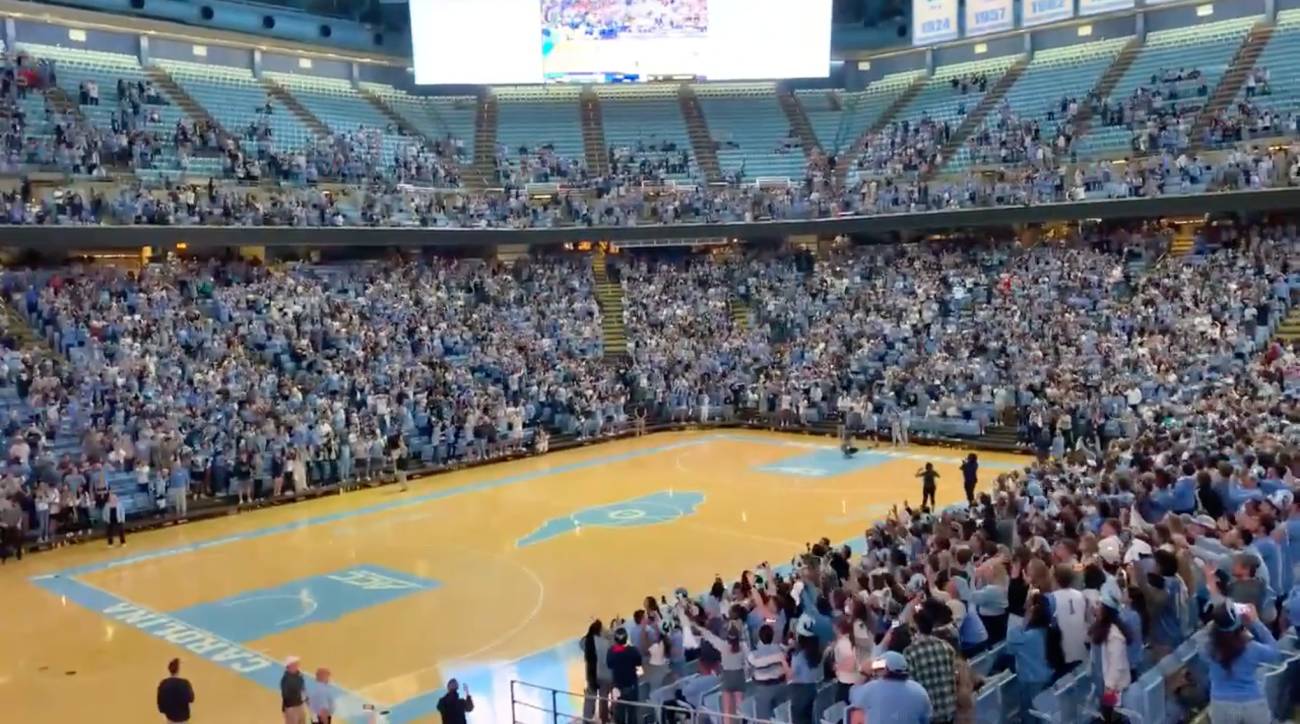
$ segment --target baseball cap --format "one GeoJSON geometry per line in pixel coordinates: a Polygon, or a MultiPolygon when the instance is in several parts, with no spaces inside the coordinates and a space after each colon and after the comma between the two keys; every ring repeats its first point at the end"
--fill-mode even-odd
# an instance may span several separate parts
{"type": "Polygon", "coordinates": [[[1217,522],[1213,517],[1206,514],[1200,514],[1193,518],[1192,522],[1196,525],[1209,530],[1213,530],[1217,529],[1217,522]]]}
{"type": "Polygon", "coordinates": [[[1105,561],[1111,564],[1118,564],[1122,561],[1123,548],[1122,543],[1118,537],[1114,536],[1109,536],[1098,541],[1098,552],[1100,557],[1105,561]]]}
{"type": "Polygon", "coordinates": [[[1153,551],[1150,545],[1146,541],[1139,539],[1134,539],[1131,543],[1123,559],[1124,563],[1131,563],[1136,561],[1145,556],[1149,556],[1153,555],[1153,551]]]}
{"type": "Polygon", "coordinates": [[[1269,496],[1269,501],[1277,508],[1283,512],[1289,509],[1294,499],[1294,495],[1291,491],[1283,489],[1279,489],[1269,496]]]}
{"type": "Polygon", "coordinates": [[[885,653],[881,658],[885,669],[892,673],[902,673],[904,674],[908,672],[908,662],[904,655],[897,652],[891,651],[885,653]]]}
{"type": "Polygon", "coordinates": [[[295,655],[289,655],[284,662],[284,666],[288,667],[289,666],[300,663],[301,660],[299,656],[295,655]]]}

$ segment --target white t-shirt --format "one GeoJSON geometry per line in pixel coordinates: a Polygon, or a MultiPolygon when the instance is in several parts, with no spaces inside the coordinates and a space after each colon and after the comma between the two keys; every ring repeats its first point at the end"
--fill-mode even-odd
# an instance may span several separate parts
{"type": "Polygon", "coordinates": [[[836,680],[841,683],[853,685],[862,683],[862,679],[858,669],[857,657],[852,643],[847,636],[839,636],[834,645],[834,656],[836,680]]]}
{"type": "Polygon", "coordinates": [[[1086,600],[1082,592],[1073,589],[1057,590],[1051,593],[1055,606],[1055,617],[1061,632],[1062,650],[1066,663],[1082,662],[1087,656],[1087,645],[1086,600]]]}

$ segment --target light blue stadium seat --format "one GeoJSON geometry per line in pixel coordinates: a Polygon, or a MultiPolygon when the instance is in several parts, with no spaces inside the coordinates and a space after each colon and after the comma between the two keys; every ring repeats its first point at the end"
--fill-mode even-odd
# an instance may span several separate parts
{"type": "Polygon", "coordinates": [[[804,152],[801,148],[786,148],[784,144],[798,141],[790,135],[790,123],[775,94],[775,87],[771,84],[722,84],[701,86],[695,90],[714,141],[719,145],[717,153],[719,164],[724,174],[743,171],[744,180],[752,180],[765,177],[800,180],[804,177],[806,164],[804,152]]]}
{"type": "MultiPolygon", "coordinates": [[[[25,43],[20,43],[17,47],[35,57],[56,61],[59,85],[75,104],[79,101],[79,88],[83,82],[94,82],[99,89],[100,105],[79,105],[81,113],[91,124],[107,133],[112,128],[112,120],[118,111],[117,80],[122,79],[131,83],[148,80],[147,74],[135,56],[94,50],[25,43]]],[[[159,121],[148,126],[161,140],[172,138],[178,119],[193,122],[173,103],[146,107],[158,113],[159,121]]],[[[190,156],[185,165],[191,174],[206,176],[217,175],[222,170],[219,158],[190,156]]],[[[174,176],[181,168],[180,161],[171,140],[165,140],[161,145],[161,156],[156,165],[157,172],[171,172],[174,176]]],[[[29,118],[43,118],[41,94],[29,94],[24,103],[29,118]]],[[[39,132],[29,131],[29,135],[41,136],[39,132]]],[[[147,169],[141,175],[150,175],[147,169]]]]}
{"type": "MultiPolygon", "coordinates": [[[[161,59],[157,63],[197,102],[206,108],[213,117],[230,133],[242,139],[246,128],[259,119],[258,112],[267,102],[267,91],[248,69],[226,66],[161,59]]],[[[302,148],[315,141],[315,136],[293,113],[276,103],[269,120],[276,150],[285,150],[302,148]]]]}
{"type": "Polygon", "coordinates": [[[823,724],[841,724],[846,720],[847,706],[842,702],[836,702],[822,713],[819,720],[823,724]]]}
{"type": "Polygon", "coordinates": [[[362,87],[380,98],[413,127],[428,137],[434,139],[441,139],[449,136],[460,141],[460,157],[467,158],[472,156],[475,131],[477,100],[474,96],[428,96],[412,95],[388,85],[373,83],[361,83],[362,87]]]}
{"type": "MultiPolygon", "coordinates": [[[[1129,98],[1138,87],[1150,85],[1152,75],[1166,69],[1200,69],[1211,93],[1228,67],[1238,47],[1258,17],[1246,17],[1150,33],[1133,63],[1116,84],[1110,99],[1113,105],[1129,98]]],[[[1108,127],[1101,125],[1100,119],[1095,119],[1089,131],[1075,145],[1080,159],[1117,158],[1130,155],[1132,131],[1126,127],[1108,127]]],[[[1199,99],[1185,97],[1180,103],[1193,103],[1199,99]]]]}
{"type": "MultiPolygon", "coordinates": [[[[1020,122],[1039,122],[1043,141],[1050,145],[1056,125],[1065,121],[1060,109],[1062,98],[1074,98],[1081,105],[1086,103],[1086,96],[1131,37],[1109,39],[1038,51],[1021,75],[1007,92],[998,108],[992,110],[981,125],[982,129],[995,130],[1002,116],[1000,109],[1004,103],[1020,122]],[[1047,119],[1050,113],[1055,120],[1047,119]]],[[[997,155],[987,158],[980,154],[980,149],[972,149],[966,144],[949,162],[947,168],[954,171],[963,170],[973,164],[999,164],[997,155]]]]}
{"type": "Polygon", "coordinates": [[[672,86],[615,86],[598,88],[606,146],[617,149],[621,147],[636,149],[638,144],[659,146],[666,142],[688,152],[692,159],[689,173],[669,175],[670,180],[684,180],[698,177],[699,171],[694,159],[694,152],[681,110],[677,89],[672,86]]]}
{"type": "Polygon", "coordinates": [[[549,144],[561,158],[583,162],[585,158],[579,97],[580,89],[568,86],[547,86],[541,87],[500,88],[494,90],[498,104],[497,144],[504,148],[508,159],[516,159],[520,147],[526,147],[532,151],[549,144]]]}
{"type": "Polygon", "coordinates": [[[1015,698],[1012,690],[1015,680],[1014,672],[1004,671],[986,680],[981,688],[976,692],[975,705],[975,720],[977,724],[999,724],[1005,720],[1007,701],[1015,698]]]}

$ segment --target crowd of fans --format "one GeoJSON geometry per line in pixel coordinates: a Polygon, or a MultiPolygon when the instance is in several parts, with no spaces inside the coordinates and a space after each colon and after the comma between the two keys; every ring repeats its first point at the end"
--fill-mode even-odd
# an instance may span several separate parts
{"type": "Polygon", "coordinates": [[[782,693],[795,704],[794,721],[807,721],[825,661],[842,699],[873,713],[880,687],[865,682],[880,670],[914,679],[906,706],[929,706],[933,720],[967,720],[979,681],[968,660],[1004,641],[1022,711],[1054,680],[1079,663],[1092,667],[1097,703],[1110,711],[1133,681],[1190,636],[1202,611],[1208,624],[1209,705],[1255,711],[1264,698],[1232,639],[1244,627],[1267,646],[1286,621],[1300,621],[1300,596],[1290,594],[1300,511],[1294,504],[1294,388],[1300,369],[1295,351],[1267,341],[1294,298],[1300,231],[1288,224],[1204,230],[1196,259],[1159,259],[1170,234],[1155,226],[1101,228],[1029,248],[989,240],[844,249],[822,259],[772,252],[615,258],[609,272],[624,288],[628,357],[610,362],[600,354],[600,312],[583,257],[545,257],[505,266],[477,260],[436,258],[272,267],[232,262],[171,262],[133,273],[101,268],[9,273],[3,290],[54,344],[54,358],[8,343],[0,372],[16,394],[6,405],[7,466],[0,478],[0,526],[49,541],[102,522],[119,532],[122,513],[186,515],[191,499],[212,496],[243,503],[298,494],[310,487],[370,479],[397,469],[545,450],[552,432],[589,438],[624,429],[637,418],[710,420],[752,413],[792,427],[837,419],[870,435],[947,420],[1014,425],[1039,461],[956,510],[899,510],[873,529],[854,553],[819,544],[785,578],[766,568],[669,611],[649,604],[627,624],[594,625],[586,645],[592,702],[615,687],[632,700],[638,689],[603,651],[639,649],[657,686],[697,668],[705,679],[683,679],[675,700],[696,708],[711,685],[723,685],[725,710],[740,711],[748,677],[767,681],[755,712],[766,719],[782,693]]]}
{"type": "MultiPolygon", "coordinates": [[[[648,687],[654,698],[684,712],[720,705],[724,713],[772,720],[777,702],[789,701],[791,722],[814,722],[823,687],[871,720],[974,722],[976,696],[991,672],[1008,667],[1016,674],[1010,692],[1022,721],[1051,684],[1081,670],[1089,694],[1073,716],[1125,722],[1126,689],[1138,682],[1165,695],[1166,656],[1194,637],[1205,679],[1170,689],[1186,711],[1208,706],[1211,721],[1262,724],[1290,716],[1289,702],[1269,701],[1257,676],[1259,667],[1287,656],[1274,639],[1300,627],[1300,595],[1293,567],[1300,563],[1300,506],[1296,502],[1296,353],[1264,340],[1295,289],[1296,227],[1219,229],[1203,241],[1216,250],[1197,263],[1162,264],[1143,279],[1121,284],[1113,247],[1136,243],[1149,229],[1056,250],[1007,255],[994,247],[971,254],[883,252],[879,269],[864,257],[819,264],[817,279],[764,263],[744,267],[770,324],[791,325],[793,339],[777,369],[795,370],[808,354],[835,353],[837,332],[857,318],[902,343],[867,338],[863,348],[887,355],[884,374],[906,379],[908,356],[919,358],[920,383],[954,399],[937,407],[960,411],[985,402],[1018,412],[1025,433],[1054,439],[1025,470],[999,476],[989,491],[945,510],[899,507],[849,547],[823,539],[784,568],[761,564],[729,586],[720,578],[698,599],[680,589],[671,605],[649,596],[631,618],[593,622],[583,640],[588,700],[584,716],[603,719],[609,700],[617,722],[648,687]],[[944,303],[969,297],[978,302],[973,314],[949,317],[944,303]],[[894,303],[856,309],[892,292],[894,303]],[[629,658],[645,665],[641,678],[626,665],[629,658]],[[1001,375],[1021,380],[999,388],[1001,375]],[[704,699],[720,689],[718,704],[704,699]]],[[[875,428],[850,402],[849,426],[875,428]]],[[[973,456],[961,468],[972,484],[980,467],[973,456]]],[[[857,371],[853,362],[838,358],[826,368],[857,371]]],[[[843,329],[842,341],[862,339],[860,329],[843,329]]],[[[913,393],[885,393],[888,403],[913,393]]],[[[803,409],[826,408],[806,398],[803,409]]]]}

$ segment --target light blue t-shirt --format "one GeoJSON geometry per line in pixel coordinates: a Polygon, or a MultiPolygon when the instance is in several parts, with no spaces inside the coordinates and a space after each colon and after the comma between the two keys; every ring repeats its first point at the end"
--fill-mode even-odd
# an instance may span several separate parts
{"type": "Polygon", "coordinates": [[[1226,702],[1251,702],[1264,699],[1265,695],[1256,676],[1257,669],[1264,663],[1275,663],[1281,659],[1281,652],[1277,650],[1275,639],[1265,626],[1256,621],[1251,624],[1250,631],[1254,638],[1229,668],[1225,668],[1214,658],[1212,645],[1207,643],[1203,652],[1209,670],[1211,703],[1226,702]]]}
{"type": "Polygon", "coordinates": [[[849,706],[864,711],[869,724],[929,724],[932,714],[932,705],[928,694],[918,682],[911,680],[878,679],[853,687],[849,694],[849,706]]]}

